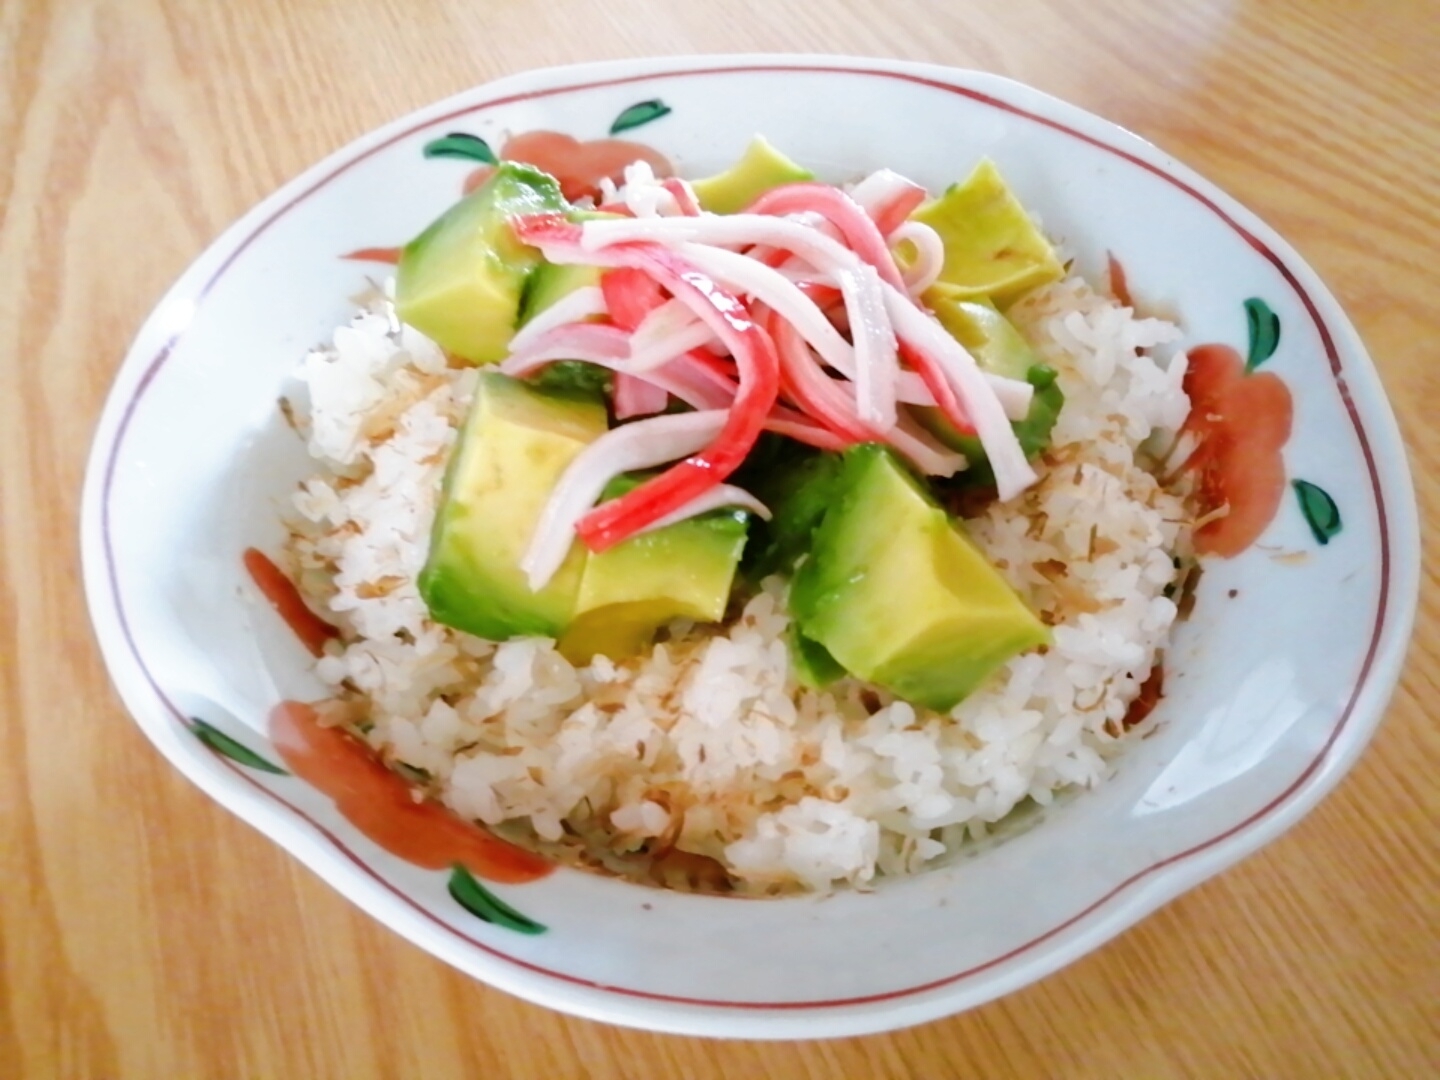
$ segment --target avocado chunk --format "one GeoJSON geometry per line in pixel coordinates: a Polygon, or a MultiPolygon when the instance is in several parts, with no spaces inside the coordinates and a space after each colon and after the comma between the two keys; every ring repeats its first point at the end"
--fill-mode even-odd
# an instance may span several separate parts
{"type": "Polygon", "coordinates": [[[508,223],[512,216],[565,210],[566,203],[554,178],[530,166],[505,161],[500,164],[486,182],[450,208],[402,250],[396,278],[396,310],[400,318],[423,333],[452,355],[478,365],[503,360],[517,324],[521,298],[529,276],[541,260],[539,251],[516,240],[508,223]]]}
{"type": "Polygon", "coordinates": [[[691,186],[702,209],[721,214],[738,213],[767,191],[789,183],[813,180],[814,174],[786,157],[761,136],[757,135],[752,140],[739,161],[723,173],[693,181],[691,186]]]}
{"type": "MultiPolygon", "coordinates": [[[[598,653],[617,661],[644,651],[664,624],[683,617],[698,622],[715,622],[724,618],[733,581],[746,541],[748,513],[721,509],[635,536],[600,553],[589,552],[576,598],[574,618],[559,640],[560,651],[574,663],[587,663],[598,653]]],[[[607,490],[606,497],[617,497],[639,481],[627,476],[607,490]]]]}
{"type": "Polygon", "coordinates": [[[789,602],[800,634],[819,645],[851,674],[885,687],[910,702],[947,712],[1013,655],[1049,642],[1049,633],[958,526],[950,519],[888,448],[866,443],[845,451],[842,472],[831,491],[831,504],[814,535],[813,551],[795,572],[789,602]]]}
{"type": "Polygon", "coordinates": [[[966,300],[940,295],[932,306],[933,313],[945,329],[976,358],[977,363],[983,370],[1009,378],[1023,379],[1028,371],[1037,361],[1033,350],[1015,325],[987,299],[966,300]]]}
{"type": "MultiPolygon", "coordinates": [[[[580,288],[599,284],[602,271],[601,267],[576,264],[557,264],[541,261],[530,274],[522,292],[517,326],[523,326],[538,314],[566,296],[580,288]]],[[[570,208],[566,213],[567,220],[576,223],[619,218],[618,214],[593,210],[570,208]]]]}
{"type": "MultiPolygon", "coordinates": [[[[1035,390],[1026,417],[1011,424],[1022,451],[1027,458],[1033,458],[1049,445],[1052,431],[1065,399],[1053,369],[1043,364],[1036,364],[1030,368],[1025,377],[1035,390]]],[[[960,434],[936,408],[915,408],[914,413],[919,423],[933,434],[939,441],[964,455],[970,467],[944,482],[948,488],[972,488],[994,484],[995,478],[982,444],[977,436],[960,434]]]]}
{"type": "Polygon", "coordinates": [[[801,684],[814,689],[821,689],[844,676],[847,672],[822,645],[804,636],[792,622],[789,634],[789,652],[792,666],[801,684]]]}
{"type": "Polygon", "coordinates": [[[494,642],[525,635],[557,636],[571,621],[585,563],[585,551],[577,541],[554,578],[538,593],[531,590],[519,565],[552,489],[575,455],[607,429],[607,413],[600,399],[545,391],[496,372],[480,373],[475,397],[448,466],[427,560],[417,584],[434,620],[494,642]]]}
{"type": "Polygon", "coordinates": [[[599,267],[574,264],[556,264],[541,262],[532,272],[523,293],[518,317],[517,326],[523,326],[538,314],[578,289],[599,284],[602,271],[599,267]]]}
{"type": "MultiPolygon", "coordinates": [[[[949,296],[935,297],[933,310],[939,322],[974,356],[981,370],[1030,382],[1035,391],[1026,417],[1011,424],[1027,458],[1032,457],[1048,445],[1050,434],[1065,399],[1052,368],[1040,363],[1036,354],[1011,321],[986,299],[964,300],[949,296]]],[[[954,482],[969,488],[995,480],[979,438],[957,432],[937,407],[915,407],[912,411],[919,423],[949,447],[965,455],[971,467],[956,477],[954,482]]]]}
{"type": "Polygon", "coordinates": [[[939,297],[970,299],[986,296],[1002,307],[1033,288],[1061,279],[1064,270],[1051,244],[1034,224],[991,160],[983,159],[964,182],[952,185],[938,198],[919,207],[911,218],[936,230],[944,246],[944,262],[939,278],[922,297],[932,308],[939,297]]]}
{"type": "Polygon", "coordinates": [[[559,361],[548,365],[526,379],[530,385],[564,394],[609,398],[613,391],[613,376],[609,370],[598,365],[582,361],[559,361]]]}

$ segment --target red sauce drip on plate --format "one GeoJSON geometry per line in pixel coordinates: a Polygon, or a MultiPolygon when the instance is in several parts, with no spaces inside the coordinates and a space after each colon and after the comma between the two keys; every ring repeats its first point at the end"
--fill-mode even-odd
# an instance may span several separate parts
{"type": "Polygon", "coordinates": [[[1191,349],[1183,387],[1191,400],[1191,411],[1184,428],[1200,441],[1185,466],[1198,474],[1198,500],[1201,516],[1225,506],[1229,512],[1195,531],[1196,553],[1232,557],[1247,549],[1273,520],[1284,494],[1286,480],[1281,451],[1291,432],[1293,408],[1290,392],[1278,376],[1271,373],[1246,373],[1241,356],[1229,346],[1210,344],[1191,349]]]}
{"type": "Polygon", "coordinates": [[[399,262],[402,249],[397,247],[389,248],[374,247],[372,248],[364,248],[349,252],[341,256],[342,259],[353,261],[365,261],[383,263],[393,265],[399,262]]]}
{"type": "Polygon", "coordinates": [[[1138,695],[1132,702],[1122,722],[1123,729],[1128,730],[1144,722],[1159,703],[1163,695],[1163,667],[1158,662],[1152,669],[1142,686],[1138,695]]]}
{"type": "Polygon", "coordinates": [[[553,865],[542,857],[509,844],[477,826],[461,820],[436,802],[416,801],[416,792],[399,776],[383,765],[371,748],[341,728],[322,726],[315,708],[300,702],[283,702],[270,715],[270,739],[287,766],[296,775],[330,797],[347,820],[380,847],[414,865],[428,869],[445,869],[459,862],[479,877],[503,883],[521,883],[536,880],[553,871],[553,865]]]}
{"type": "Polygon", "coordinates": [[[244,566],[254,582],[272,606],[313,656],[320,657],[327,641],[338,636],[339,631],[308,608],[295,585],[271,559],[258,549],[248,547],[243,554],[244,566]]]}
{"type": "Polygon", "coordinates": [[[1134,308],[1133,298],[1129,290],[1126,272],[1120,260],[1112,253],[1107,253],[1109,286],[1111,293],[1120,304],[1127,307],[1134,308]]]}

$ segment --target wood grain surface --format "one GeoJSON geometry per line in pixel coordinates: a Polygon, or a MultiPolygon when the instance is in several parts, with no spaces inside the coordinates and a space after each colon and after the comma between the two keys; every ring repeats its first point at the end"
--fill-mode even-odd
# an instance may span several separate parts
{"type": "Polygon", "coordinates": [[[0,0],[0,873],[0,1078],[787,1077],[1416,1077],[1440,1074],[1440,724],[1440,597],[1431,560],[1405,679],[1371,750],[1331,798],[1283,839],[1059,974],[972,1013],[886,1036],[788,1044],[716,1042],[623,1031],[550,1013],[473,983],[376,924],[170,769],[124,714],[97,655],[80,592],[76,510],[91,428],[133,332],[167,285],[236,215],[313,161],[385,120],[479,81],[537,65],[648,54],[789,50],[883,55],[975,67],[1015,77],[1098,112],[1158,143],[1257,210],[1310,260],[1357,321],[1400,415],[1427,529],[1440,519],[1440,272],[1440,5],[1422,0],[1232,0],[1228,2],[1005,0],[1001,3],[618,0],[0,0]]]}

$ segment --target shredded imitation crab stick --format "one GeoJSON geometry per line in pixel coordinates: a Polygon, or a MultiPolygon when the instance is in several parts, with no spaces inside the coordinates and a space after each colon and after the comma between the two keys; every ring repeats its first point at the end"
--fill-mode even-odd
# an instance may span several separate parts
{"type": "Polygon", "coordinates": [[[850,195],[821,183],[791,184],[763,195],[745,214],[701,214],[683,183],[665,188],[675,217],[628,217],[575,224],[555,213],[517,217],[511,224],[520,241],[538,247],[551,263],[602,266],[600,286],[578,290],[541,314],[517,335],[503,370],[521,376],[555,360],[579,358],[616,372],[615,407],[620,418],[638,417],[588,446],[572,463],[551,498],[525,560],[532,587],[543,587],[577,533],[590,550],[603,550],[638,533],[724,504],[764,511],[751,495],[724,484],[766,429],[830,450],[865,441],[887,442],[928,474],[950,475],[964,460],[921,431],[904,413],[904,404],[934,404],[959,431],[978,435],[992,466],[1001,499],[1013,497],[1036,479],[1009,424],[1029,408],[1030,386],[982,373],[969,353],[913,299],[929,274],[924,267],[902,273],[887,245],[907,239],[922,248],[928,238],[907,235],[905,218],[924,191],[901,177],[877,175],[850,195]],[[594,506],[605,485],[618,474],[668,463],[670,467],[616,499],[594,506]],[[697,410],[690,419],[661,415],[671,395],[697,410]]]}
{"type": "MultiPolygon", "coordinates": [[[[709,445],[617,499],[603,504],[582,517],[574,529],[591,550],[603,551],[681,508],[728,477],[739,466],[765,428],[765,419],[779,396],[779,364],[772,339],[754,322],[743,302],[665,247],[651,243],[631,243],[609,247],[598,257],[578,247],[578,228],[557,216],[544,215],[517,219],[515,227],[520,240],[540,247],[553,262],[588,262],[613,267],[641,270],[689,306],[728,348],[738,373],[737,394],[726,412],[724,424],[709,445]]],[[[572,462],[572,468],[606,466],[599,440],[572,462]]],[[[657,424],[658,419],[638,422],[636,426],[657,424]]],[[[616,467],[610,476],[626,471],[616,467]]]]}

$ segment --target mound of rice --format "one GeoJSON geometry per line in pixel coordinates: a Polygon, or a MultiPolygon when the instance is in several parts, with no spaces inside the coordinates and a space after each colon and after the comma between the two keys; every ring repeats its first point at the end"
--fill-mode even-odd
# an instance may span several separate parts
{"type": "Polygon", "coordinates": [[[991,504],[968,523],[970,533],[1054,632],[1054,647],[1017,657],[947,716],[919,709],[851,679],[819,692],[799,687],[789,666],[783,582],[771,580],[725,628],[675,625],[644,658],[574,667],[544,638],[491,644],[432,623],[416,588],[447,455],[473,389],[474,371],[450,366],[436,345],[397,321],[383,294],[303,362],[295,410],[318,469],[296,494],[290,565],[308,599],[342,628],[343,639],[315,668],[336,695],[326,714],[360,732],[386,758],[461,815],[575,862],[684,887],[763,894],[855,884],[918,870],[1028,801],[1047,805],[1060,790],[1102,782],[1124,742],[1126,712],[1158,659],[1174,620],[1175,555],[1188,552],[1190,516],[1181,497],[1164,489],[1143,465],[1142,443],[1182,424],[1184,355],[1158,360],[1147,352],[1180,337],[1174,325],[1141,317],[1073,277],[1027,298],[1010,313],[1058,376],[1067,399],[1035,487],[1008,505],[991,504]]]}

